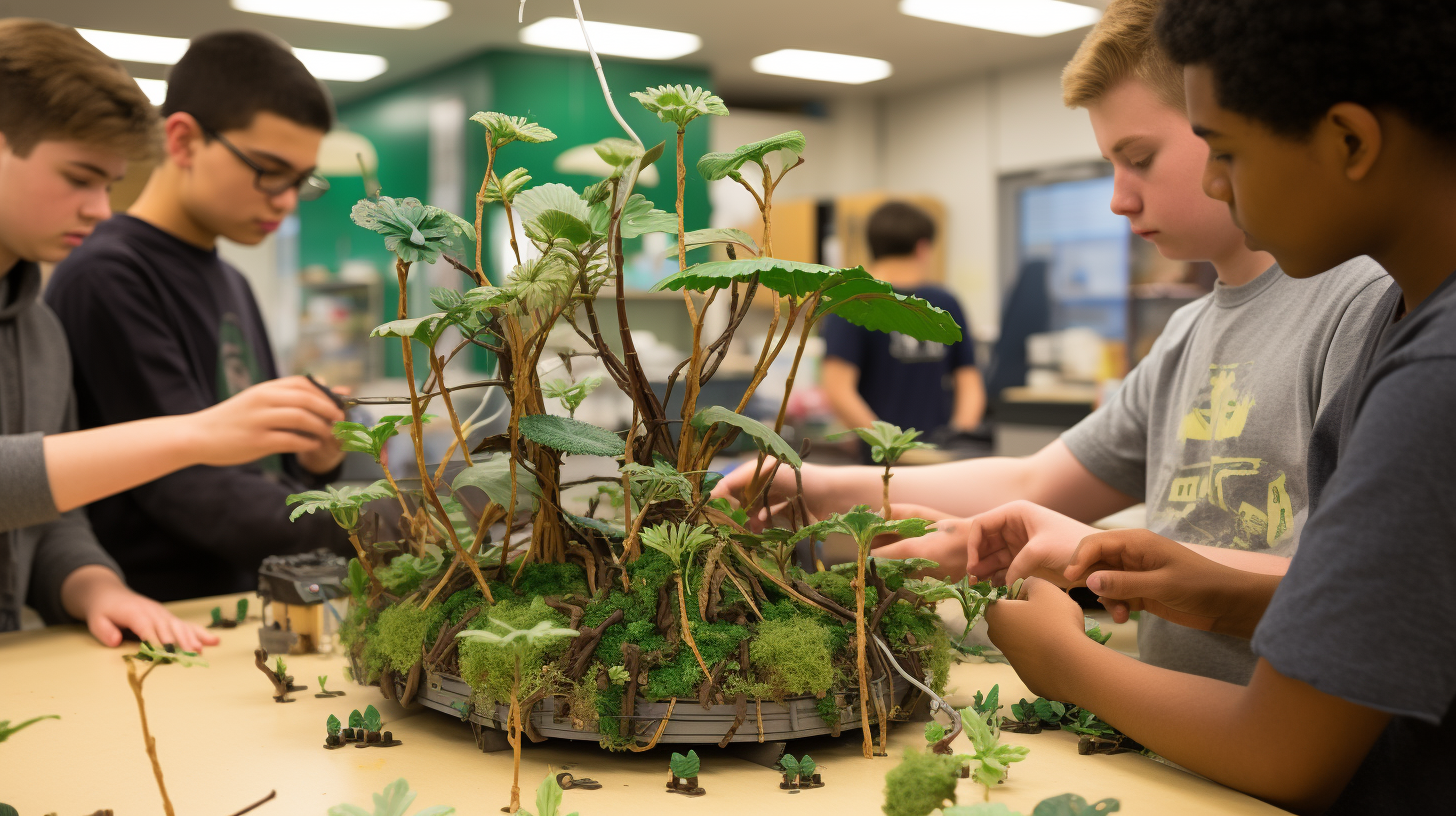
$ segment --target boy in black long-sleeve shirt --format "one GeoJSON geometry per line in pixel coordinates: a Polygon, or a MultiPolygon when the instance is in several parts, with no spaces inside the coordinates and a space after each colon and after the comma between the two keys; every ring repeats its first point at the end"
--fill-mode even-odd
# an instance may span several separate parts
{"type": "MultiPolygon", "coordinates": [[[[63,324],[75,359],[74,376],[81,425],[87,427],[202,410],[253,384],[278,377],[262,318],[244,277],[216,254],[219,235],[244,244],[259,244],[316,187],[312,175],[320,140],[332,125],[332,107],[325,91],[283,44],[256,32],[223,32],[196,39],[171,72],[164,106],[166,155],[132,209],[105,222],[57,270],[45,298],[63,324]]],[[[348,542],[327,516],[288,521],[285,496],[320,484],[335,472],[343,455],[335,442],[320,450],[260,460],[240,467],[192,467],[93,505],[89,514],[98,537],[140,591],[162,601],[251,589],[259,562],[265,555],[309,550],[322,545],[350,553],[348,542]]]]}

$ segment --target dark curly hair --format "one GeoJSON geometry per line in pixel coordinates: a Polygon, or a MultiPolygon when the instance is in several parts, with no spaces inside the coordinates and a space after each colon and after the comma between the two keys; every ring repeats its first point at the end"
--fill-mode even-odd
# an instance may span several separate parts
{"type": "Polygon", "coordinates": [[[1456,3],[1451,0],[1165,0],[1156,24],[1156,34],[1174,62],[1207,66],[1213,75],[1219,105],[1253,119],[1288,137],[1303,138],[1332,105],[1345,102],[1398,112],[1416,126],[1447,143],[1456,145],[1456,20],[1456,3]]]}

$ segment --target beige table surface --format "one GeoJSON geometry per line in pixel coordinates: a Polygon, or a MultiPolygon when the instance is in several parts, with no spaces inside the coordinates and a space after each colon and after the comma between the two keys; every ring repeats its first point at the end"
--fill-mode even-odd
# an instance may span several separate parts
{"type": "MultiPolygon", "coordinates": [[[[469,726],[435,711],[408,710],[344,679],[344,661],[338,656],[301,656],[288,659],[290,673],[310,688],[289,704],[275,704],[269,684],[252,664],[256,621],[244,628],[221,631],[222,644],[205,652],[210,668],[159,667],[145,683],[148,714],[171,797],[179,816],[225,816],[277,788],[279,798],[252,812],[261,816],[323,816],[335,803],[350,802],[372,810],[371,793],[404,776],[420,794],[410,812],[438,804],[453,805],[461,816],[492,816],[509,802],[511,753],[483,754],[475,748],[469,726]],[[325,719],[373,703],[402,745],[392,748],[324,750],[325,719]],[[330,699],[314,698],[319,673],[348,696],[330,699]]],[[[40,714],[60,714],[63,720],[41,722],[0,744],[0,801],[14,805],[22,816],[78,816],[109,807],[119,816],[160,815],[162,808],[142,742],[136,707],[126,681],[122,651],[103,648],[78,626],[0,635],[0,719],[21,720],[40,714]]],[[[790,794],[777,789],[778,775],[713,746],[700,750],[705,797],[692,799],[664,793],[668,750],[611,755],[590,742],[550,741],[524,747],[522,763],[523,804],[533,810],[534,788],[547,773],[567,769],[603,782],[602,790],[566,792],[565,810],[587,816],[652,813],[711,814],[879,814],[885,775],[908,746],[924,746],[920,723],[891,728],[891,758],[862,759],[856,731],[839,739],[813,738],[790,746],[795,756],[807,750],[818,763],[827,787],[790,794]]],[[[1049,731],[1038,735],[1004,734],[1003,741],[1031,748],[991,798],[1027,814],[1039,799],[1066,792],[1121,799],[1122,814],[1280,814],[1284,812],[1201,778],[1137,755],[1078,756],[1074,734],[1049,731]]],[[[953,668],[950,703],[966,706],[974,692],[999,682],[1004,705],[1028,694],[1009,665],[968,663],[953,668]]],[[[181,617],[205,623],[211,606],[233,607],[230,598],[172,604],[181,617]]],[[[980,801],[982,788],[965,779],[957,788],[962,803],[980,801]]],[[[1132,630],[1116,626],[1112,646],[1130,647],[1132,630]]]]}

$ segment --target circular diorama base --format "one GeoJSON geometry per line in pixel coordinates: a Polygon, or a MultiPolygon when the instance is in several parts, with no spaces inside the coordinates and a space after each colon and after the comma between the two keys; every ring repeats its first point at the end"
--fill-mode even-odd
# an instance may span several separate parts
{"type": "MultiPolygon", "coordinates": [[[[863,725],[857,689],[831,690],[840,718],[836,728],[825,721],[818,710],[819,698],[810,695],[788,698],[781,703],[773,700],[747,700],[741,709],[735,701],[703,707],[696,699],[679,699],[675,702],[651,702],[639,697],[623,736],[634,736],[639,744],[657,744],[728,745],[734,743],[780,742],[857,730],[863,725]]],[[[490,708],[471,704],[473,689],[459,677],[443,673],[430,673],[421,680],[415,701],[429,708],[473,724],[477,733],[477,744],[485,751],[500,750],[503,740],[486,737],[486,732],[505,733],[510,706],[500,704],[490,708]],[[470,712],[462,719],[461,710],[470,712]]],[[[532,706],[527,723],[539,738],[601,741],[602,735],[597,727],[589,726],[558,706],[556,698],[549,697],[532,706]]],[[[887,708],[907,715],[893,720],[904,720],[916,706],[914,688],[897,676],[889,692],[887,708]]],[[[407,691],[404,678],[395,679],[395,700],[407,691]]],[[[883,677],[872,682],[872,694],[884,691],[883,677]]]]}

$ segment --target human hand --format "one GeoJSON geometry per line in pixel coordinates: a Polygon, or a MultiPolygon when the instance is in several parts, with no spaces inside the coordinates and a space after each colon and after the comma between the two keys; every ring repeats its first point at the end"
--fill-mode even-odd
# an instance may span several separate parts
{"type": "Polygon", "coordinates": [[[975,516],[965,530],[966,572],[997,585],[1008,585],[1021,578],[1038,577],[1064,587],[1070,586],[1063,574],[1079,541],[1096,530],[1090,526],[1029,501],[1019,499],[975,516]]]}
{"type": "Polygon", "coordinates": [[[1131,610],[1144,610],[1175,623],[1197,629],[1250,638],[1281,576],[1247,572],[1219,564],[1178,543],[1145,530],[1121,530],[1096,533],[1081,540],[1063,575],[1069,581],[1086,584],[1112,612],[1115,622],[1126,622],[1131,610]]]}
{"type": "Polygon", "coordinates": [[[332,432],[333,424],[344,419],[344,411],[305,377],[293,376],[259,383],[216,405],[185,417],[191,427],[198,464],[221,466],[248,463],[272,454],[293,453],[299,455],[300,463],[313,472],[328,472],[342,460],[343,453],[332,432]]]}
{"type": "MultiPolygon", "coordinates": [[[[769,510],[765,512],[762,498],[757,498],[754,503],[756,510],[750,512],[750,528],[757,532],[769,526],[771,516],[780,514],[799,490],[793,468],[773,457],[767,457],[759,469],[756,459],[746,462],[724,476],[712,490],[711,497],[727,499],[738,507],[754,497],[743,495],[758,472],[760,485],[773,472],[773,481],[768,490],[769,510]]],[[[832,500],[833,490],[828,485],[833,468],[805,463],[801,468],[805,507],[813,520],[821,520],[837,510],[849,509],[834,507],[832,500]]]]}
{"type": "Polygon", "coordinates": [[[1062,589],[1047,581],[1032,576],[1024,581],[1019,599],[1004,599],[988,605],[985,614],[990,639],[1009,661],[1032,693],[1054,700],[1066,700],[1071,698],[1067,685],[1074,672],[1067,672],[1067,663],[1075,659],[1077,650],[1099,645],[1084,635],[1084,611],[1062,589]]]}
{"type": "Polygon", "coordinates": [[[200,651],[203,647],[216,645],[220,639],[198,626],[182,621],[158,603],[129,589],[113,571],[101,565],[86,565],[72,572],[62,583],[62,600],[67,611],[73,616],[84,621],[95,638],[107,647],[117,647],[122,641],[122,628],[129,629],[140,638],[159,646],[171,644],[188,651],[200,651]]]}
{"type": "Polygon", "coordinates": [[[923,505],[901,503],[891,505],[891,519],[919,518],[935,522],[933,529],[923,537],[904,539],[891,536],[877,537],[872,554],[882,558],[923,558],[936,561],[938,566],[925,573],[955,581],[966,573],[967,554],[966,539],[972,519],[955,517],[923,505]]]}

